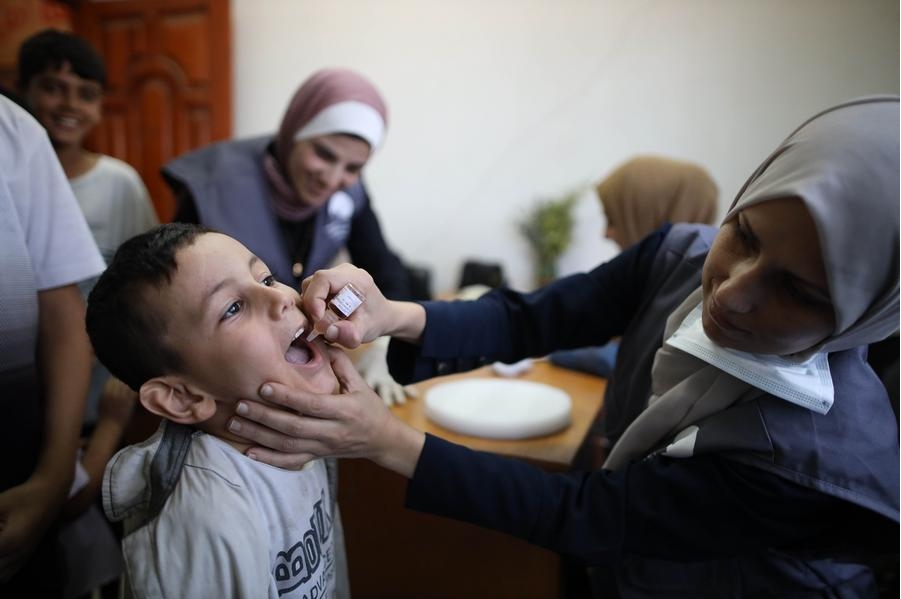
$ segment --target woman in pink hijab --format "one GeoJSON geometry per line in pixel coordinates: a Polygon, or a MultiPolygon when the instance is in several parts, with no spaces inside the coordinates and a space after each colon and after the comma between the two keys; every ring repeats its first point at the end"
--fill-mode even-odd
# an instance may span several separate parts
{"type": "Polygon", "coordinates": [[[385,240],[361,177],[364,166],[384,139],[387,123],[387,106],[376,88],[362,76],[347,69],[324,69],[313,74],[299,87],[289,104],[276,134],[213,144],[175,159],[161,170],[178,198],[177,221],[202,223],[237,238],[266,263],[280,281],[299,286],[301,279],[330,264],[342,249],[349,251],[351,261],[369,271],[388,296],[399,299],[411,296],[405,268],[385,240]]]}

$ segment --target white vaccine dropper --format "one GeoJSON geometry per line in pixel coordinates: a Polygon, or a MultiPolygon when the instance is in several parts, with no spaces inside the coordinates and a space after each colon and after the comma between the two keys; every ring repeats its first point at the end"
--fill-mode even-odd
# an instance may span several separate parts
{"type": "Polygon", "coordinates": [[[308,342],[312,341],[321,334],[316,328],[322,321],[326,322],[325,330],[340,319],[347,319],[365,300],[365,295],[352,285],[348,283],[335,295],[329,301],[323,316],[307,337],[308,342]]]}

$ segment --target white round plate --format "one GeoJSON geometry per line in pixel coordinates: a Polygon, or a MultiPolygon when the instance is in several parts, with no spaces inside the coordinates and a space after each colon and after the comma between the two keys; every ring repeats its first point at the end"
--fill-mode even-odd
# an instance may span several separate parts
{"type": "Polygon", "coordinates": [[[568,394],[557,388],[547,385],[528,381],[485,378],[474,378],[439,384],[429,389],[425,398],[425,414],[430,420],[443,427],[461,434],[496,439],[521,439],[545,435],[561,430],[570,424],[572,403],[568,394]]]}

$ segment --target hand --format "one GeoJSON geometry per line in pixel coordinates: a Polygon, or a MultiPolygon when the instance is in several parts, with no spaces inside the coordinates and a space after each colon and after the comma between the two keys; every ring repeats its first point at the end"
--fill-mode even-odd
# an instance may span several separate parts
{"type": "Polygon", "coordinates": [[[125,383],[114,377],[110,377],[104,387],[98,408],[98,421],[108,422],[123,430],[127,427],[138,401],[136,392],[129,388],[125,383]]]}
{"type": "Polygon", "coordinates": [[[416,391],[411,387],[406,387],[396,382],[389,372],[387,364],[387,353],[390,340],[388,337],[380,337],[365,347],[365,351],[358,351],[355,355],[353,362],[356,369],[362,376],[367,386],[375,390],[382,399],[386,406],[405,403],[407,397],[416,397],[416,391]]]}
{"type": "Polygon", "coordinates": [[[65,488],[61,489],[40,477],[33,476],[24,483],[0,493],[0,582],[6,582],[22,567],[41,540],[46,530],[56,517],[65,499],[65,488]]]}
{"type": "Polygon", "coordinates": [[[377,287],[372,278],[366,271],[345,263],[331,269],[320,270],[304,280],[301,285],[301,297],[302,309],[309,317],[315,326],[319,326],[325,311],[328,299],[340,291],[346,284],[351,283],[365,296],[365,301],[351,315],[348,319],[340,320],[321,331],[327,340],[352,348],[373,340],[385,332],[384,325],[380,323],[379,315],[387,311],[387,301],[377,287]]]}
{"type": "Polygon", "coordinates": [[[88,476],[88,484],[68,500],[63,512],[63,518],[71,519],[81,514],[92,505],[99,494],[106,464],[117,450],[137,404],[137,394],[118,379],[111,377],[106,383],[100,400],[97,423],[83,450],[81,464],[88,476]]]}
{"type": "Polygon", "coordinates": [[[412,476],[424,443],[424,434],[395,418],[382,401],[364,382],[342,350],[329,348],[329,356],[342,393],[335,395],[317,395],[272,383],[263,384],[260,394],[263,399],[287,408],[290,412],[255,402],[241,401],[236,410],[242,417],[235,416],[228,422],[230,431],[262,446],[249,449],[246,453],[253,458],[278,467],[297,469],[314,458],[331,456],[368,458],[407,477],[412,476]]]}

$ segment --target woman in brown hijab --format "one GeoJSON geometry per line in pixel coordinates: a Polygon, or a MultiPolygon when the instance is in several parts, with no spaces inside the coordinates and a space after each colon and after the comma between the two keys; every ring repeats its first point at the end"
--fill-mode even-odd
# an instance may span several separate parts
{"type": "Polygon", "coordinates": [[[654,156],[638,156],[624,163],[596,185],[596,190],[607,219],[605,236],[615,242],[622,248],[632,245],[665,223],[696,223],[713,224],[716,213],[718,190],[716,184],[704,168],[692,163],[654,156]]]}
{"type": "MultiPolygon", "coordinates": [[[[713,224],[717,209],[718,188],[706,169],[693,163],[655,156],[639,156],[626,161],[595,186],[607,220],[605,236],[624,249],[636,243],[666,223],[692,223],[713,224]]],[[[550,360],[558,366],[606,377],[613,371],[619,342],[613,340],[603,346],[556,351],[550,355],[550,360]]]]}

